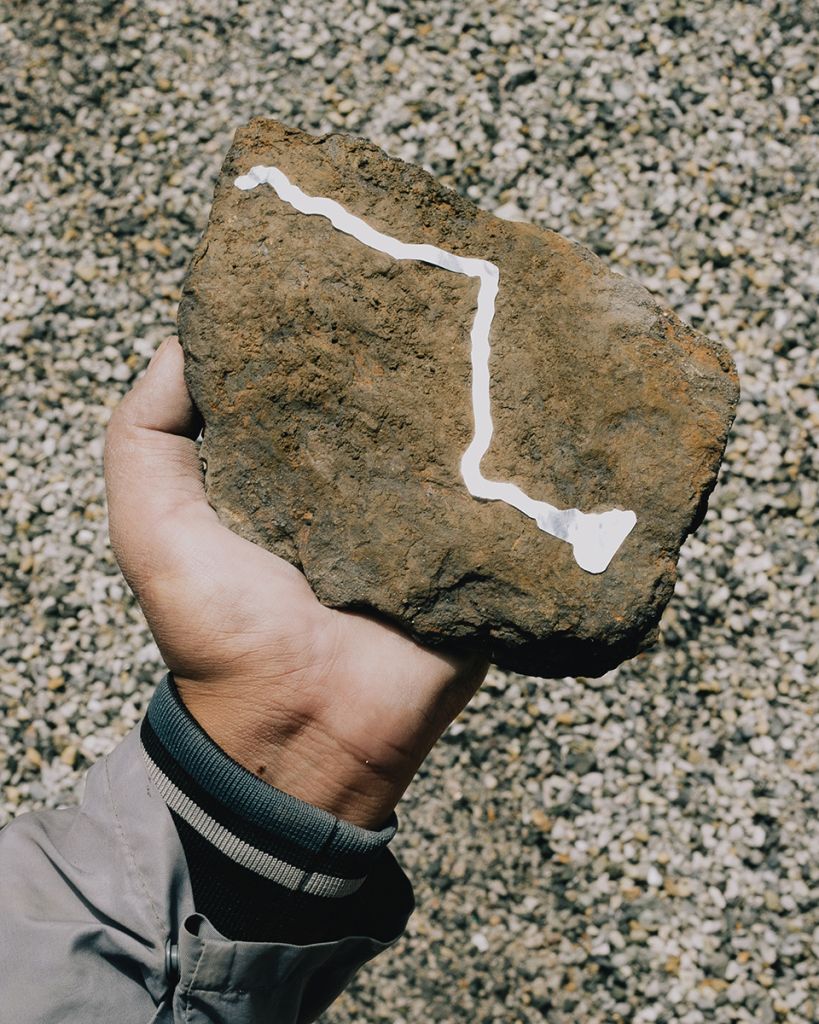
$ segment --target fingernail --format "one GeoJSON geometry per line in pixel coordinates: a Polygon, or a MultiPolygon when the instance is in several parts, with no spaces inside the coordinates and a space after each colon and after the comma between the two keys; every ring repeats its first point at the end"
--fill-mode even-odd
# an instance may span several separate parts
{"type": "Polygon", "coordinates": [[[151,357],[150,363],[153,363],[167,348],[170,343],[175,340],[175,335],[164,339],[160,344],[151,357]]]}

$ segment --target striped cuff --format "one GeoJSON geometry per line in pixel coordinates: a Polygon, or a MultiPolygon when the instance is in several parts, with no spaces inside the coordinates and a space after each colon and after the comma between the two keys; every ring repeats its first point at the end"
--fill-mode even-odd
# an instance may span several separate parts
{"type": "Polygon", "coordinates": [[[346,929],[366,926],[368,914],[361,897],[369,878],[382,876],[387,860],[394,862],[385,849],[398,828],[395,813],[380,831],[366,830],[270,786],[233,760],[203,731],[184,706],[170,673],[158,687],[140,729],[146,772],[171,812],[184,849],[192,881],[196,909],[228,938],[258,941],[313,942],[341,936],[346,929]]]}

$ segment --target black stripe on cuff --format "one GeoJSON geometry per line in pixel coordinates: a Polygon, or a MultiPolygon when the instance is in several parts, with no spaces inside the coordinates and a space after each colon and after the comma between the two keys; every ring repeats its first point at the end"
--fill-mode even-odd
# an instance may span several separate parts
{"type": "Polygon", "coordinates": [[[243,868],[217,850],[171,811],[188,862],[195,906],[223,936],[232,940],[300,945],[334,941],[351,936],[367,936],[386,942],[394,941],[403,929],[414,906],[412,887],[389,850],[385,849],[356,893],[341,897],[312,896],[286,889],[243,868]]]}

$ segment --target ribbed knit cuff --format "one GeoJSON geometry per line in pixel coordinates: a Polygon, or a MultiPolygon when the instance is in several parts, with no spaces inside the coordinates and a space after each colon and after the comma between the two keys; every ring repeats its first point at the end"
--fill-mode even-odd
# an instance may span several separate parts
{"type": "Polygon", "coordinates": [[[328,941],[366,929],[368,934],[394,929],[395,909],[406,915],[412,910],[411,887],[385,847],[396,833],[397,820],[394,812],[381,830],[373,831],[354,825],[269,785],[233,760],[202,729],[184,706],[171,676],[167,674],[152,699],[140,731],[147,773],[173,815],[188,863],[196,906],[226,938],[297,943],[328,941]],[[372,905],[375,892],[379,903],[387,896],[389,907],[372,905]]]}

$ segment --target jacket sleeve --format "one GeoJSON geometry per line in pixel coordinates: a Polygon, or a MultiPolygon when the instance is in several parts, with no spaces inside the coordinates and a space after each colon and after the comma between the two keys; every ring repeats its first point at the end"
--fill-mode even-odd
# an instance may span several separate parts
{"type": "Polygon", "coordinates": [[[396,830],[394,821],[375,833],[360,829],[270,787],[234,764],[183,712],[171,680],[165,677],[142,724],[88,771],[81,806],[22,815],[0,832],[0,986],[4,1015],[17,1024],[170,1024],[308,1024],[331,1003],[364,963],[398,941],[414,906],[411,885],[385,846],[396,830]]]}

